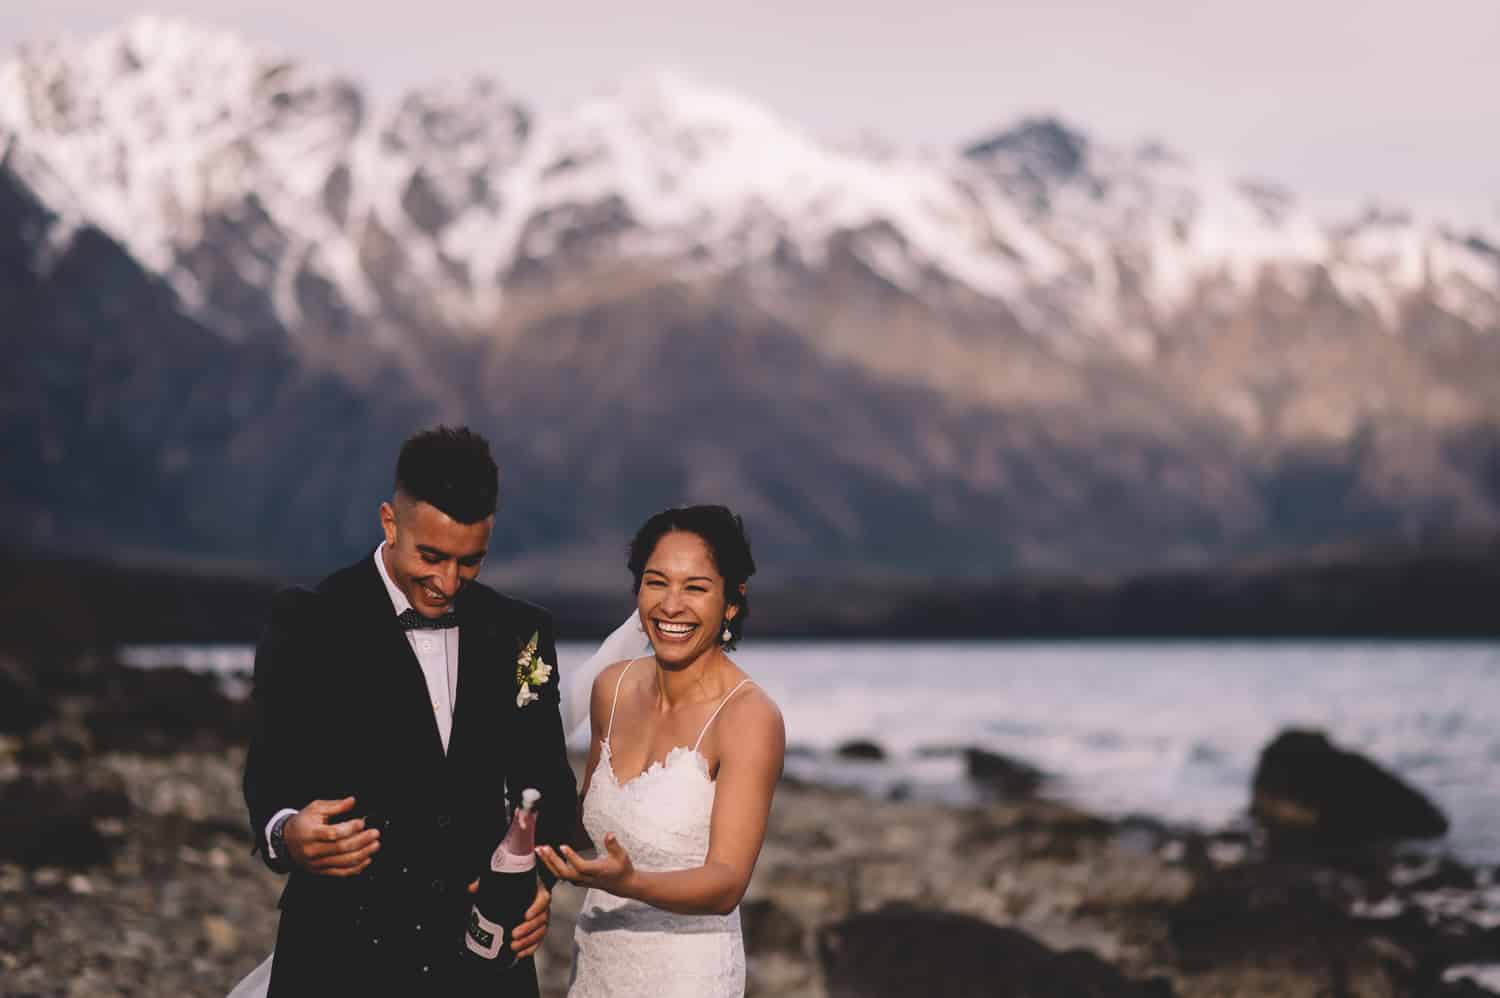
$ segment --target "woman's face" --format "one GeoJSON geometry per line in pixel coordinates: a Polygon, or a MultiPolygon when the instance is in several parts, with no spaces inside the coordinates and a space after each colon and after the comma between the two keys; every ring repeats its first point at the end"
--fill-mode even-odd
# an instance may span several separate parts
{"type": "Polygon", "coordinates": [[[724,583],[706,543],[698,534],[682,531],[670,531],[661,537],[646,563],[637,597],[639,615],[660,663],[686,665],[718,645],[726,617],[732,618],[739,608],[728,604],[724,596],[724,583]]]}

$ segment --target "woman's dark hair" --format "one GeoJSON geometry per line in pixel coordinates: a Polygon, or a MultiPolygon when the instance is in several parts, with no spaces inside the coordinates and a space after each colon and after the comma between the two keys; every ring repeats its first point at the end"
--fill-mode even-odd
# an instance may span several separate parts
{"type": "Polygon", "coordinates": [[[722,505],[697,505],[667,509],[650,517],[635,534],[628,548],[628,566],[632,574],[634,591],[639,592],[646,564],[662,537],[672,531],[693,533],[704,541],[724,582],[724,595],[727,603],[738,607],[738,612],[727,624],[732,639],[724,644],[726,649],[733,649],[740,640],[750,609],[747,596],[739,590],[756,571],[748,536],[742,518],[722,505]]]}
{"type": "Polygon", "coordinates": [[[498,497],[498,469],[485,438],[465,427],[439,426],[415,435],[405,442],[398,458],[395,476],[395,490],[415,500],[428,503],[460,523],[472,525],[495,513],[498,497]]]}

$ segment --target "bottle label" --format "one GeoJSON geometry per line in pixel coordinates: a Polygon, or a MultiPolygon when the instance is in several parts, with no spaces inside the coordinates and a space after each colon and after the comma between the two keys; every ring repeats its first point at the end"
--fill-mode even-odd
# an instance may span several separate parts
{"type": "Polygon", "coordinates": [[[505,933],[503,926],[486,919],[476,906],[472,906],[468,930],[465,936],[466,947],[472,952],[485,959],[496,959],[504,945],[505,933]]]}

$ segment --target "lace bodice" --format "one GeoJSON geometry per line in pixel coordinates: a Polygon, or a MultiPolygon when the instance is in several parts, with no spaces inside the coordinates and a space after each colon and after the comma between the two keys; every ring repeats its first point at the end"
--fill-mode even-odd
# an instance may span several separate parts
{"type": "Polygon", "coordinates": [[[601,745],[601,757],[583,807],[584,826],[595,843],[602,844],[606,832],[613,832],[640,870],[661,871],[701,866],[707,855],[709,839],[708,821],[696,819],[711,814],[715,791],[706,759],[691,747],[679,746],[634,778],[621,785],[614,772],[610,742],[606,739],[601,745]]]}

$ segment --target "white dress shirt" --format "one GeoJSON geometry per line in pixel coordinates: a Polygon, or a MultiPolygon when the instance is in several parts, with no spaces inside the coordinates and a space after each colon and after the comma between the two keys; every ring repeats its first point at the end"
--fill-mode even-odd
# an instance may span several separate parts
{"type": "MultiPolygon", "coordinates": [[[[456,693],[459,650],[459,627],[438,630],[407,630],[404,634],[421,668],[444,753],[448,749],[456,693]]],[[[398,616],[412,607],[406,596],[395,584],[388,573],[382,553],[385,545],[381,543],[374,552],[373,560],[391,602],[394,614],[398,616]]],[[[284,808],[272,817],[266,826],[267,853],[271,859],[277,858],[270,837],[271,828],[285,815],[298,813],[295,808],[284,808]]]]}
{"type": "MultiPolygon", "coordinates": [[[[444,751],[448,748],[456,692],[459,651],[459,627],[440,630],[408,630],[405,635],[423,673],[444,751]]],[[[389,576],[382,554],[383,544],[375,550],[374,561],[397,616],[411,608],[410,602],[389,576]]]]}

